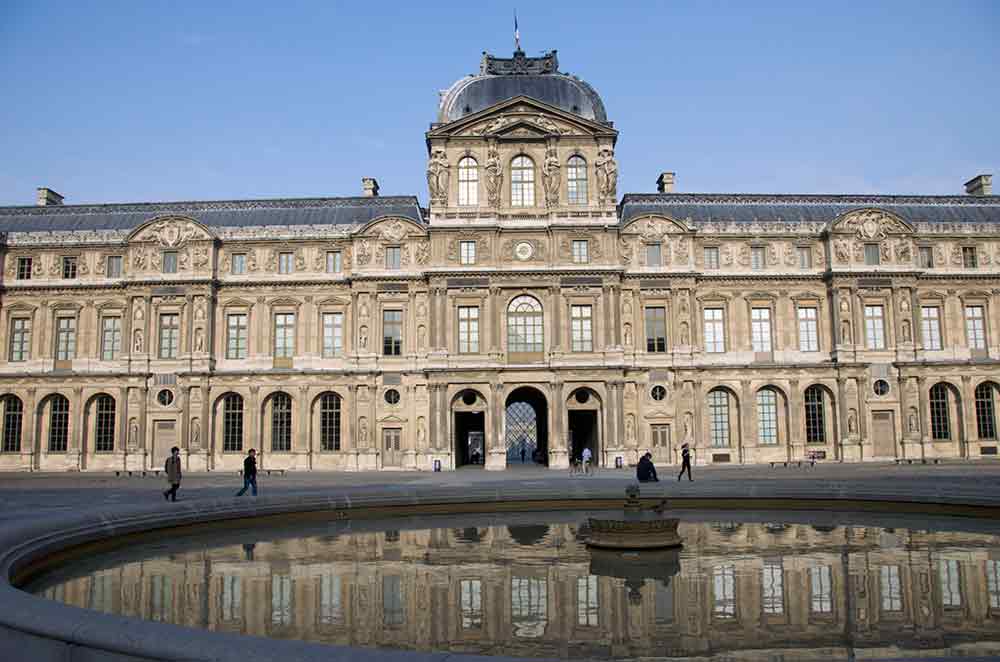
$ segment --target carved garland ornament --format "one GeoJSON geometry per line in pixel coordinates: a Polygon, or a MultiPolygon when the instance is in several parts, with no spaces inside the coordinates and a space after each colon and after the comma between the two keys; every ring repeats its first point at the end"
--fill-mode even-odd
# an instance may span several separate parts
{"type": "Polygon", "coordinates": [[[909,232],[909,228],[896,218],[881,210],[865,210],[849,213],[839,224],[839,229],[855,232],[857,238],[863,241],[880,241],[886,238],[888,233],[904,233],[909,232]]]}

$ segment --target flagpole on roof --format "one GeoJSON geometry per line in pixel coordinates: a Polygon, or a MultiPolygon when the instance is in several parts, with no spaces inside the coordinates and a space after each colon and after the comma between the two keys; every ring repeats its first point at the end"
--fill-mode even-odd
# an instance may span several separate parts
{"type": "Polygon", "coordinates": [[[514,35],[516,48],[517,52],[521,50],[520,43],[519,38],[520,40],[516,10],[515,8],[514,15],[514,35]]]}

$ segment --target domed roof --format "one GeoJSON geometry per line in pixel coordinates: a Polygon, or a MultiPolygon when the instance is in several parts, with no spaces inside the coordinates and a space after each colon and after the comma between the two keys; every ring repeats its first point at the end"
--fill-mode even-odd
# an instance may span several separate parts
{"type": "Polygon", "coordinates": [[[524,95],[592,121],[607,123],[606,112],[601,98],[591,86],[581,79],[558,71],[558,61],[554,50],[539,58],[526,57],[523,51],[517,50],[511,59],[497,58],[484,51],[479,73],[460,79],[441,95],[438,121],[442,123],[452,122],[508,99],[524,95]]]}

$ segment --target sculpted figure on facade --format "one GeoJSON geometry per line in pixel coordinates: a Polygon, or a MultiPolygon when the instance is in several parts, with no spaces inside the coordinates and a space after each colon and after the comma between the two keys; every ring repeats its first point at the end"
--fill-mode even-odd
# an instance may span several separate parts
{"type": "Polygon", "coordinates": [[[845,240],[838,240],[834,243],[835,255],[838,263],[843,264],[849,263],[851,259],[851,246],[849,241],[845,240]]]}
{"type": "Polygon", "coordinates": [[[370,262],[371,256],[371,250],[369,241],[366,239],[360,239],[357,244],[357,249],[356,254],[358,265],[366,265],[370,262]]]}
{"type": "Polygon", "coordinates": [[[359,328],[359,346],[363,349],[367,349],[368,341],[368,327],[363,325],[359,328]]]}
{"type": "Polygon", "coordinates": [[[426,265],[430,260],[430,242],[425,240],[415,243],[415,260],[418,265],[426,265]]]}
{"type": "Polygon", "coordinates": [[[484,170],[485,179],[484,181],[487,193],[488,204],[492,207],[500,207],[501,195],[503,183],[503,167],[496,144],[490,144],[484,170]]]}
{"type": "Polygon", "coordinates": [[[601,149],[595,163],[595,167],[598,186],[599,200],[601,204],[613,204],[617,203],[617,189],[618,167],[615,159],[613,150],[608,147],[601,149]]]}
{"type": "Polygon", "coordinates": [[[848,433],[851,435],[857,434],[857,415],[855,409],[850,409],[848,413],[847,422],[848,433]]]}
{"type": "Polygon", "coordinates": [[[534,119],[535,124],[537,125],[548,133],[557,135],[561,133],[557,124],[547,117],[545,115],[539,114],[534,119]]]}
{"type": "Polygon", "coordinates": [[[912,339],[911,324],[909,320],[903,320],[902,327],[902,338],[904,342],[911,342],[912,339]]]}
{"type": "Polygon", "coordinates": [[[134,334],[134,353],[143,353],[143,333],[141,329],[137,329],[134,334]]]}
{"type": "Polygon", "coordinates": [[[633,343],[632,332],[632,327],[630,323],[624,323],[624,343],[626,347],[631,347],[633,343]]]}
{"type": "Polygon", "coordinates": [[[559,201],[559,191],[561,183],[561,165],[558,158],[555,146],[552,145],[547,149],[542,168],[542,175],[545,194],[546,205],[550,207],[557,206],[559,201]]]}
{"type": "Polygon", "coordinates": [[[205,346],[204,330],[200,327],[195,330],[195,339],[194,346],[195,352],[199,353],[204,352],[205,346]]]}
{"type": "Polygon", "coordinates": [[[128,440],[127,439],[128,448],[133,449],[138,448],[138,424],[136,418],[130,418],[128,440]]]}
{"type": "Polygon", "coordinates": [[[791,267],[796,266],[798,262],[797,255],[797,247],[791,243],[786,244],[785,257],[784,261],[786,266],[791,267]]]}
{"type": "Polygon", "coordinates": [[[427,170],[427,178],[431,202],[434,204],[447,204],[450,178],[450,167],[444,150],[434,150],[429,159],[427,170]]]}
{"type": "Polygon", "coordinates": [[[682,321],[680,324],[680,346],[687,346],[690,344],[690,340],[689,327],[687,321],[682,321]]]}
{"type": "Polygon", "coordinates": [[[920,432],[919,419],[916,408],[911,407],[909,412],[908,419],[908,431],[911,433],[916,433],[920,432]]]}
{"type": "Polygon", "coordinates": [[[191,422],[190,448],[193,450],[200,448],[200,423],[198,418],[193,418],[191,422]]]}
{"type": "Polygon", "coordinates": [[[896,261],[901,264],[909,264],[912,260],[912,248],[911,243],[907,240],[899,240],[896,245],[896,261]]]}
{"type": "Polygon", "coordinates": [[[624,237],[620,237],[619,242],[619,251],[621,259],[625,264],[629,264],[632,262],[633,254],[632,247],[629,241],[624,237]]]}

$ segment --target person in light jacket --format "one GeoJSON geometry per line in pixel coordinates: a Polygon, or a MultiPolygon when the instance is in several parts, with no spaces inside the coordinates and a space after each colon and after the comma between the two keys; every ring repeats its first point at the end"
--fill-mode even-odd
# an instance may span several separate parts
{"type": "Polygon", "coordinates": [[[165,499],[177,502],[177,492],[180,486],[182,477],[181,460],[179,454],[179,448],[175,446],[171,448],[171,455],[167,458],[164,468],[167,482],[171,487],[162,493],[165,499]]]}

